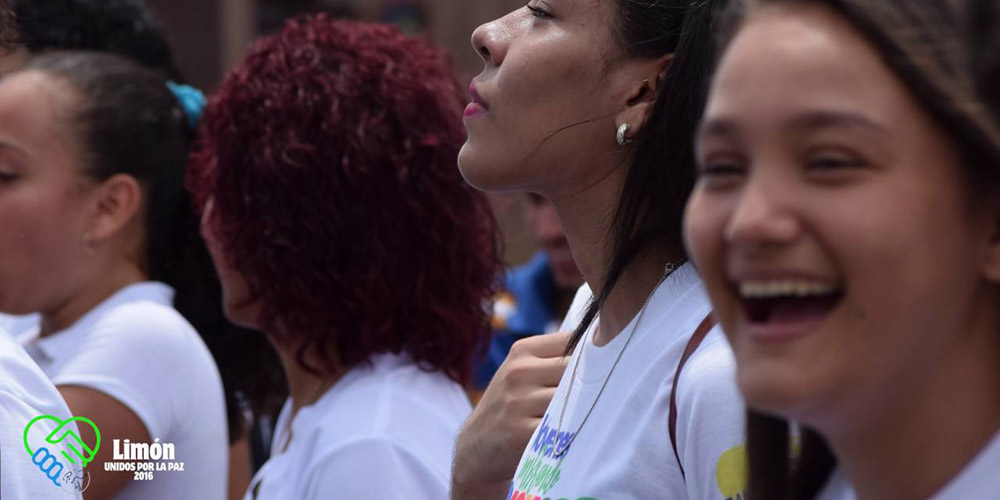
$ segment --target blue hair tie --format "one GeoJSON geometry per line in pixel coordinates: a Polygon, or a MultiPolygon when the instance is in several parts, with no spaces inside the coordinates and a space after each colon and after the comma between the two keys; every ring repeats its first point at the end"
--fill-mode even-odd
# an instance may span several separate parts
{"type": "Polygon", "coordinates": [[[206,105],[206,99],[203,93],[199,90],[191,86],[168,81],[167,86],[172,92],[178,100],[188,119],[189,124],[192,129],[196,128],[206,105]]]}

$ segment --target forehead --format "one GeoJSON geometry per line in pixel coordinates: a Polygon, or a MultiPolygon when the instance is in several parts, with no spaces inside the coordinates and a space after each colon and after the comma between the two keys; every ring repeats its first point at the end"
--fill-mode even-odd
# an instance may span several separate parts
{"type": "Polygon", "coordinates": [[[22,115],[26,111],[31,115],[37,118],[44,118],[52,115],[69,113],[79,102],[79,94],[72,86],[58,78],[39,71],[27,70],[6,75],[0,78],[0,112],[18,114],[20,118],[28,118],[22,115]]]}
{"type": "Polygon", "coordinates": [[[551,9],[560,17],[582,28],[589,30],[591,35],[599,35],[598,29],[605,33],[617,31],[621,0],[531,0],[531,2],[551,9]]]}
{"type": "Polygon", "coordinates": [[[839,15],[822,5],[804,5],[763,7],[753,13],[730,44],[719,65],[706,114],[707,118],[750,113],[761,119],[780,119],[789,113],[807,108],[860,114],[885,120],[915,110],[908,90],[881,60],[875,49],[839,15]]]}
{"type": "Polygon", "coordinates": [[[620,11],[624,2],[620,0],[568,0],[571,1],[576,1],[590,4],[586,9],[594,16],[598,17],[601,21],[602,29],[613,38],[617,37],[620,21],[620,11]]]}
{"type": "Polygon", "coordinates": [[[618,16],[619,10],[623,4],[622,0],[553,0],[556,1],[564,1],[570,3],[575,4],[589,12],[602,18],[609,21],[608,24],[616,27],[618,20],[618,16]]]}
{"type": "Polygon", "coordinates": [[[71,143],[69,129],[66,124],[79,103],[79,95],[70,85],[56,78],[37,71],[25,71],[11,74],[0,78],[0,140],[15,143],[24,149],[37,154],[58,153],[62,151],[71,143]]]}

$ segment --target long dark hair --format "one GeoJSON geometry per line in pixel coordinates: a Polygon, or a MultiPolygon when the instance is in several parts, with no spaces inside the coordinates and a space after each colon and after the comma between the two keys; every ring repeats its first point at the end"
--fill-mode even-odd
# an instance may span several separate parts
{"type": "MultiPolygon", "coordinates": [[[[994,0],[959,0],[948,2],[937,0],[759,0],[756,4],[819,4],[829,7],[845,19],[875,47],[885,63],[905,84],[929,114],[949,132],[961,151],[970,185],[989,191],[1000,188],[1000,29],[1000,10],[994,0]]],[[[767,500],[806,500],[815,498],[828,480],[837,462],[830,448],[821,435],[807,428],[799,428],[799,447],[790,447],[791,424],[785,419],[750,410],[748,416],[749,493],[752,498],[767,500]]],[[[752,10],[745,5],[735,5],[724,16],[721,45],[726,45],[752,10]]]]}
{"type": "Polygon", "coordinates": [[[695,181],[695,163],[692,146],[695,130],[702,114],[715,47],[713,19],[727,0],[616,0],[619,4],[617,30],[619,40],[629,57],[656,58],[671,54],[675,55],[656,94],[656,99],[644,126],[635,139],[633,156],[612,221],[612,230],[607,243],[611,257],[606,266],[604,282],[571,339],[567,352],[573,349],[590,326],[626,269],[639,257],[655,249],[661,250],[674,262],[687,260],[681,234],[684,208],[695,181]]]}
{"type": "Polygon", "coordinates": [[[236,394],[241,393],[247,401],[263,403],[274,387],[281,387],[280,370],[261,370],[258,364],[268,363],[277,368],[277,361],[269,361],[267,346],[253,344],[259,336],[242,332],[226,320],[222,309],[221,288],[209,256],[199,234],[199,221],[183,185],[188,152],[194,134],[185,111],[160,74],[119,56],[93,52],[51,52],[35,58],[26,66],[25,71],[39,71],[68,83],[82,95],[82,103],[71,113],[70,126],[84,147],[83,174],[100,182],[120,173],[132,176],[145,188],[145,259],[140,264],[150,279],[168,284],[175,289],[174,306],[194,327],[206,342],[219,366],[226,392],[231,440],[241,435],[242,413],[236,394]]]}

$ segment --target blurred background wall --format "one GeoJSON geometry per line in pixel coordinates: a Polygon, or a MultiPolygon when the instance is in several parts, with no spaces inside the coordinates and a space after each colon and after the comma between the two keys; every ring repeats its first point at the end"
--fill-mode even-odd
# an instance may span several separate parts
{"type": "MultiPolygon", "coordinates": [[[[303,13],[325,11],[335,15],[370,21],[392,22],[408,33],[424,34],[449,51],[454,59],[456,76],[463,87],[482,69],[482,62],[471,47],[470,36],[475,27],[523,5],[525,0],[146,0],[161,21],[170,38],[180,67],[189,82],[209,92],[217,85],[225,71],[238,62],[256,36],[273,32],[289,17],[303,13]]],[[[535,250],[532,235],[523,222],[520,195],[494,195],[492,199],[504,234],[506,259],[511,265],[525,262],[535,250]]]]}

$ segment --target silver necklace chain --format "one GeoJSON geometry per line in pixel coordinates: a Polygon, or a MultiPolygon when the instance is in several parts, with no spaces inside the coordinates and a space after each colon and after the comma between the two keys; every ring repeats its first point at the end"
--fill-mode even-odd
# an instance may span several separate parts
{"type": "Polygon", "coordinates": [[[603,382],[599,391],[576,431],[566,442],[565,446],[560,446],[561,440],[557,439],[562,429],[563,421],[575,380],[580,360],[583,356],[583,352],[588,341],[586,337],[581,340],[584,344],[574,363],[569,384],[566,391],[559,418],[555,436],[557,436],[555,445],[554,458],[558,459],[564,456],[586,423],[603,393],[613,373],[640,324],[646,309],[653,296],[659,288],[666,280],[679,266],[673,263],[669,263],[665,266],[663,276],[647,297],[625,342],[603,382]]]}

